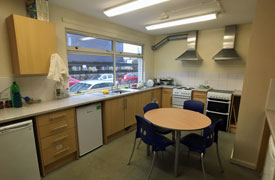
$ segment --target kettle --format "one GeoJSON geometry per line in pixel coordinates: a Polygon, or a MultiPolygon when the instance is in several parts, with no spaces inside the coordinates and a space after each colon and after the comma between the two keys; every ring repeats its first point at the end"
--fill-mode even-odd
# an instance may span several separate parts
{"type": "Polygon", "coordinates": [[[153,87],[154,83],[152,79],[149,79],[146,84],[147,87],[153,87]]]}

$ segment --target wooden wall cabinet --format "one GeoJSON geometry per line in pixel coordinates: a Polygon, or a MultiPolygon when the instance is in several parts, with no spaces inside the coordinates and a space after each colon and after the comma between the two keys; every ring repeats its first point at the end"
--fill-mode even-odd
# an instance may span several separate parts
{"type": "Polygon", "coordinates": [[[161,102],[162,106],[160,107],[164,108],[168,108],[172,107],[172,93],[173,89],[171,88],[163,88],[162,91],[162,98],[161,100],[162,104],[161,102]]]}
{"type": "Polygon", "coordinates": [[[13,70],[15,74],[20,75],[44,74],[48,74],[50,64],[50,60],[51,54],[56,53],[56,33],[55,24],[38,20],[31,18],[26,17],[13,14],[6,19],[8,30],[9,40],[13,70]]]}
{"type": "Polygon", "coordinates": [[[204,113],[205,113],[207,102],[207,91],[199,91],[193,90],[192,93],[192,100],[196,100],[204,103],[204,113]]]}
{"type": "Polygon", "coordinates": [[[38,144],[39,144],[40,166],[42,171],[42,175],[44,176],[51,171],[73,160],[78,159],[78,143],[77,138],[76,123],[75,110],[73,107],[72,109],[64,110],[46,114],[40,115],[35,117],[35,122],[38,144]]]}

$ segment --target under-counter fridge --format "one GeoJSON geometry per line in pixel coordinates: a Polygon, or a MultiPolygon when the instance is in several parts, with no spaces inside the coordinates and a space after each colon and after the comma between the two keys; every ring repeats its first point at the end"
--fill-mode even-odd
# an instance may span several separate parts
{"type": "Polygon", "coordinates": [[[34,136],[32,119],[26,121],[17,123],[3,126],[0,127],[0,179],[11,180],[18,180],[16,179],[25,180],[37,180],[41,179],[40,176],[38,161],[34,136]]]}
{"type": "Polygon", "coordinates": [[[78,140],[79,144],[79,152],[80,156],[82,156],[91,151],[103,145],[102,123],[101,107],[101,103],[97,103],[93,104],[79,107],[76,109],[77,117],[78,140]]]}

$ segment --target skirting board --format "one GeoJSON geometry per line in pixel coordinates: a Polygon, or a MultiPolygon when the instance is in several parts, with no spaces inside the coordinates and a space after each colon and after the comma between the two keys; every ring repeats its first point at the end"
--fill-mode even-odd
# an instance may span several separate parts
{"type": "Polygon", "coordinates": [[[234,148],[233,148],[231,153],[230,162],[234,164],[238,165],[251,169],[256,170],[256,164],[252,164],[238,159],[233,158],[233,156],[234,148]]]}

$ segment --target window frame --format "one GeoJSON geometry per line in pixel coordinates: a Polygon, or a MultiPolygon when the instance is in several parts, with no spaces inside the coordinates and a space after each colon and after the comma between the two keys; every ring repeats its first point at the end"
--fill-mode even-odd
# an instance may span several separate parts
{"type": "MultiPolygon", "coordinates": [[[[116,70],[117,69],[116,64],[116,57],[129,57],[142,59],[142,73],[141,78],[142,76],[142,81],[144,81],[144,70],[145,70],[144,66],[145,62],[144,57],[144,44],[142,44],[121,39],[110,37],[105,36],[92,33],[75,30],[67,28],[65,28],[66,44],[67,50],[67,54],[77,54],[88,55],[109,56],[113,57],[113,87],[116,86],[117,81],[116,70]],[[108,50],[106,50],[87,48],[82,47],[68,46],[68,44],[67,33],[80,35],[90,37],[98,38],[106,40],[111,40],[112,42],[112,51],[108,50]],[[142,50],[141,54],[132,53],[120,52],[116,51],[116,42],[126,43],[141,46],[142,50]]],[[[99,90],[106,89],[111,89],[111,87],[107,87],[103,88],[98,88],[98,90],[93,90],[91,90],[96,92],[99,90]]]]}

